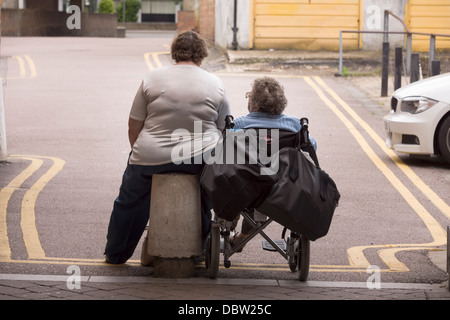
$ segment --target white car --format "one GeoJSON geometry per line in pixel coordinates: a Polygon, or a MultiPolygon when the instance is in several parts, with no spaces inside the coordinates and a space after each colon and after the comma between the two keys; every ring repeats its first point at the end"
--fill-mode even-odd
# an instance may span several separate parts
{"type": "Polygon", "coordinates": [[[450,72],[415,82],[397,90],[393,94],[391,100],[391,110],[389,114],[384,117],[385,128],[387,132],[387,136],[386,145],[397,152],[410,154],[425,155],[439,154],[444,158],[447,163],[450,163],[450,72]]]}

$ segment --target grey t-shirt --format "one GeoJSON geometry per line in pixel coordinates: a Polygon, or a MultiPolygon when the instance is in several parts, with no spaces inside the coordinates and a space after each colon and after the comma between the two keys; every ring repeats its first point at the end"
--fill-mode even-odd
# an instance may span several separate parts
{"type": "Polygon", "coordinates": [[[214,147],[217,141],[217,130],[223,130],[225,116],[230,113],[229,103],[226,97],[224,85],[218,77],[196,66],[184,65],[173,65],[152,70],[145,76],[135,98],[129,115],[133,120],[144,121],[144,126],[133,146],[130,164],[147,165],[159,165],[193,158],[214,147]]]}

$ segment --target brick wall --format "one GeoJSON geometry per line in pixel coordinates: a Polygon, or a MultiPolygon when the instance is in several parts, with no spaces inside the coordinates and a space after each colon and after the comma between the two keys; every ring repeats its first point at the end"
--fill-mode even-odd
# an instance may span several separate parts
{"type": "Polygon", "coordinates": [[[200,0],[199,21],[199,32],[204,39],[211,45],[214,45],[215,23],[215,0],[200,0]]]}
{"type": "Polygon", "coordinates": [[[195,11],[190,11],[184,10],[178,12],[178,17],[177,32],[180,33],[187,31],[191,31],[193,30],[198,31],[196,27],[195,11]]]}
{"type": "Polygon", "coordinates": [[[199,32],[202,37],[207,41],[209,45],[214,45],[215,25],[215,0],[199,0],[199,7],[198,11],[191,10],[187,10],[179,11],[178,16],[177,33],[192,30],[199,32]]]}

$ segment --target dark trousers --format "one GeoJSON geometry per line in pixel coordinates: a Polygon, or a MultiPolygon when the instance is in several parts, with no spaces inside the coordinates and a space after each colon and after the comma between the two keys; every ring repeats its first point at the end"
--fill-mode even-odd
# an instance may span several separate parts
{"type": "MultiPolygon", "coordinates": [[[[160,173],[182,173],[200,175],[202,170],[203,164],[175,164],[171,163],[157,166],[150,166],[134,165],[128,164],[123,176],[119,195],[114,202],[114,205],[109,224],[105,252],[106,257],[110,263],[118,264],[125,263],[133,254],[149,220],[151,195],[152,175],[160,173]]],[[[210,201],[206,194],[202,191],[201,200],[202,230],[202,236],[203,244],[209,232],[211,224],[211,212],[212,206],[210,201]]],[[[190,163],[194,163],[192,159],[190,163]]]]}

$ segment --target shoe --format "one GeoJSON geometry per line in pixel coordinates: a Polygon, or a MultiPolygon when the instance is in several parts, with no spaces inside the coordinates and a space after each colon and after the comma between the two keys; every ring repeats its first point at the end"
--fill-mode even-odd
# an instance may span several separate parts
{"type": "MultiPolygon", "coordinates": [[[[241,242],[248,237],[248,235],[241,233],[237,233],[234,237],[230,238],[230,244],[232,248],[236,246],[241,242]]],[[[236,252],[241,253],[245,245],[236,252]]]]}
{"type": "Polygon", "coordinates": [[[104,263],[114,265],[118,265],[125,264],[125,262],[120,262],[114,263],[110,261],[109,261],[107,257],[105,257],[105,259],[104,263]]]}
{"type": "Polygon", "coordinates": [[[104,263],[114,265],[116,265],[116,263],[113,263],[109,261],[107,257],[105,257],[105,259],[104,263]]]}
{"type": "Polygon", "coordinates": [[[198,265],[205,262],[205,255],[203,254],[199,256],[194,256],[194,261],[195,265],[198,265]]]}

